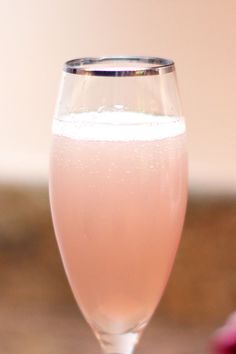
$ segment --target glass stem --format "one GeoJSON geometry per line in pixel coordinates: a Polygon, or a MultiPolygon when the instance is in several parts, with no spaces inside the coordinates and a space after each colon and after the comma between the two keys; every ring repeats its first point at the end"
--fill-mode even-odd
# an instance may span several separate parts
{"type": "Polygon", "coordinates": [[[98,333],[97,331],[96,335],[99,341],[104,354],[132,354],[139,339],[141,333],[139,332],[129,332],[121,334],[116,334],[98,333]]]}

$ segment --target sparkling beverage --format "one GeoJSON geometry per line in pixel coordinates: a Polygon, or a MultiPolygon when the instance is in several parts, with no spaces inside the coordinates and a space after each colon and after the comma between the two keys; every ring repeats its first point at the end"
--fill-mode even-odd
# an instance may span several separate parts
{"type": "Polygon", "coordinates": [[[157,116],[141,113],[124,112],[119,112],[84,113],[72,114],[53,120],[53,138],[51,158],[50,194],[55,231],[67,275],[75,297],[88,322],[98,331],[109,333],[120,333],[129,332],[145,325],[148,321],[160,299],[166,284],[176,252],[182,229],[186,204],[187,184],[185,140],[185,127],[182,118],[173,116],[157,116]]]}

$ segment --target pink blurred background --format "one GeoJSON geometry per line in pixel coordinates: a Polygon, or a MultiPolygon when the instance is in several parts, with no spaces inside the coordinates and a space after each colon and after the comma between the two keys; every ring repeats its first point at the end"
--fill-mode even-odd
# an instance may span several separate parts
{"type": "Polygon", "coordinates": [[[180,0],[131,0],[127,1],[115,0],[73,0],[11,1],[1,0],[0,23],[1,54],[0,59],[1,72],[0,89],[1,105],[0,120],[1,124],[0,137],[0,180],[26,180],[47,181],[47,164],[50,139],[50,127],[63,63],[69,59],[84,56],[119,55],[151,55],[171,58],[175,60],[183,104],[188,126],[190,173],[190,186],[195,188],[236,192],[236,165],[235,161],[236,139],[236,111],[235,107],[236,57],[236,2],[232,0],[202,0],[198,1],[180,0]]]}

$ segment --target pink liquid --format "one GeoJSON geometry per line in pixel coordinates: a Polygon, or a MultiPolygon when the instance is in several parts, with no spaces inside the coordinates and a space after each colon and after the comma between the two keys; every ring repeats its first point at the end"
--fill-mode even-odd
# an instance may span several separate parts
{"type": "Polygon", "coordinates": [[[183,122],[176,118],[162,117],[131,113],[111,113],[100,114],[101,119],[91,113],[68,116],[62,121],[54,121],[50,186],[50,196],[56,235],[68,278],[75,297],[88,322],[97,330],[109,333],[121,333],[143,325],[148,321],[160,299],[166,284],[176,252],[183,224],[186,202],[186,189],[187,181],[184,127],[183,122]]]}

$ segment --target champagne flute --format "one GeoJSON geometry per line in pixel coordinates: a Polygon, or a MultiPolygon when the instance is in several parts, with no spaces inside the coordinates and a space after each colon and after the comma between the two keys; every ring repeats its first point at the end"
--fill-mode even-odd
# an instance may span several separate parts
{"type": "Polygon", "coordinates": [[[187,195],[187,161],[185,143],[185,124],[182,116],[176,79],[174,61],[153,57],[103,57],[101,58],[82,58],[69,61],[65,64],[53,126],[49,187],[51,208],[56,237],[66,273],[75,298],[85,318],[90,325],[99,341],[103,352],[107,354],[131,354],[159,302],[167,282],[177,249],[183,225],[187,195]]]}

